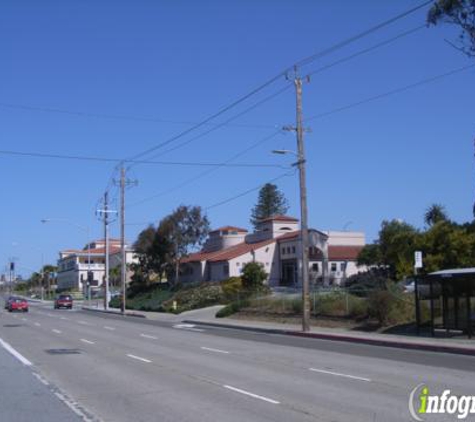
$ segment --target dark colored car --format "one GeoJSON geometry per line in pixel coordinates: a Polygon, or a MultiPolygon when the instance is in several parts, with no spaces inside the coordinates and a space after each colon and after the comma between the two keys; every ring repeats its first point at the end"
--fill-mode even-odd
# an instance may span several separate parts
{"type": "Polygon", "coordinates": [[[25,299],[17,297],[14,297],[9,299],[7,308],[9,312],[18,311],[24,312],[28,312],[29,311],[29,307],[28,303],[25,299]]]}
{"type": "Polygon", "coordinates": [[[12,296],[10,296],[6,299],[5,300],[4,309],[8,310],[9,309],[9,305],[10,301],[11,301],[16,297],[12,296]]]}
{"type": "Polygon", "coordinates": [[[54,308],[56,309],[63,308],[72,309],[73,305],[73,299],[71,295],[63,294],[58,296],[57,296],[54,303],[54,308]]]}

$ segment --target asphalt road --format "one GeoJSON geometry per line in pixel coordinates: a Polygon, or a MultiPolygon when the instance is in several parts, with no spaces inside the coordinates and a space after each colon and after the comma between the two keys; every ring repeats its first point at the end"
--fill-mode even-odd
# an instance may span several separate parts
{"type": "MultiPolygon", "coordinates": [[[[0,337],[31,362],[36,373],[56,387],[85,414],[104,421],[283,421],[411,421],[408,409],[409,393],[420,383],[428,384],[433,392],[449,388],[455,394],[473,394],[475,363],[474,357],[422,352],[240,331],[106,315],[76,310],[53,310],[51,306],[31,305],[29,314],[12,314],[1,312],[0,337]]],[[[431,420],[458,420],[444,415],[438,418],[431,415],[431,420]]]]}

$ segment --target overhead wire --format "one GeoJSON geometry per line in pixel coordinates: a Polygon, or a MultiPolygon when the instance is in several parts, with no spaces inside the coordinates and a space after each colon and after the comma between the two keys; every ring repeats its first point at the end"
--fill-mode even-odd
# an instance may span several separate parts
{"type": "Polygon", "coordinates": [[[196,130],[225,113],[231,109],[237,106],[275,82],[297,67],[303,67],[314,61],[367,36],[403,18],[404,18],[430,4],[432,0],[423,2],[419,5],[405,11],[370,28],[340,42],[324,50],[309,56],[296,62],[293,66],[288,67],[276,75],[241,97],[206,118],[200,122],[170,138],[131,157],[134,160],[157,150],[165,146],[170,144],[196,130]]]}

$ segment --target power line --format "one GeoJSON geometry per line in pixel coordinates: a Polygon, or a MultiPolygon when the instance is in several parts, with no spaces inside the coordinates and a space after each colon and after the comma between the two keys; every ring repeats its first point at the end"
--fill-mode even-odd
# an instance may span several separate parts
{"type": "MultiPolygon", "coordinates": [[[[243,111],[231,117],[221,124],[219,124],[206,131],[167,150],[154,155],[151,157],[154,158],[164,155],[180,148],[215,131],[221,127],[251,111],[266,102],[276,97],[289,90],[289,84],[283,88],[259,101],[243,111]]],[[[152,148],[155,150],[167,145],[182,136],[178,136],[169,140],[164,142],[155,148],[152,148]]]]}
{"type": "Polygon", "coordinates": [[[404,37],[414,33],[426,27],[426,25],[421,25],[401,33],[393,37],[369,47],[359,51],[353,54],[331,63],[308,73],[306,74],[309,76],[316,74],[333,67],[351,60],[360,56],[366,54],[379,48],[387,45],[391,43],[404,37]]]}
{"type": "MultiPolygon", "coordinates": [[[[0,107],[17,110],[32,111],[70,115],[80,117],[104,119],[133,121],[142,122],[161,123],[181,125],[193,125],[197,124],[196,122],[186,121],[178,121],[160,118],[122,115],[118,115],[103,113],[96,113],[70,110],[58,108],[40,107],[14,103],[0,102],[0,107]]],[[[229,124],[228,126],[239,128],[266,129],[275,127],[270,125],[233,124],[229,124]]]]}
{"type": "Polygon", "coordinates": [[[431,77],[427,78],[411,84],[391,90],[350,104],[336,108],[332,110],[320,113],[305,119],[305,123],[306,122],[324,117],[338,113],[374,101],[393,95],[427,84],[434,82],[441,79],[461,72],[475,67],[473,64],[459,68],[431,77]]]}
{"type": "Polygon", "coordinates": [[[302,67],[314,61],[348,45],[391,24],[411,14],[432,3],[432,0],[428,0],[421,4],[395,16],[376,25],[336,44],[320,52],[307,57],[297,62],[292,66],[288,67],[278,74],[243,96],[206,118],[204,120],[155,146],[149,148],[130,158],[134,160],[157,150],[177,140],[208,123],[218,117],[240,104],[267,87],[296,67],[302,67]]]}
{"type": "Polygon", "coordinates": [[[159,197],[164,196],[195,182],[200,179],[213,172],[218,170],[222,167],[229,165],[229,163],[262,144],[273,138],[282,132],[279,130],[265,137],[254,143],[250,146],[234,155],[225,161],[221,163],[223,166],[218,166],[211,169],[206,170],[190,178],[181,183],[170,188],[136,202],[129,205],[129,207],[133,207],[150,201],[159,197]]]}
{"type": "Polygon", "coordinates": [[[295,174],[295,170],[290,171],[292,172],[287,172],[280,175],[264,183],[252,188],[226,199],[216,203],[203,208],[206,211],[226,204],[260,189],[266,184],[268,183],[272,183],[281,179],[292,175],[295,174]]]}
{"type": "Polygon", "coordinates": [[[337,50],[342,48],[383,28],[425,7],[428,5],[433,3],[433,0],[428,0],[421,4],[395,16],[353,36],[334,45],[322,51],[307,57],[297,62],[294,66],[300,67],[305,66],[314,61],[337,50]]]}
{"type": "Polygon", "coordinates": [[[133,161],[114,158],[83,156],[64,155],[30,152],[26,152],[7,150],[0,150],[0,154],[27,157],[57,159],[103,162],[130,163],[151,164],[167,166],[177,166],[220,167],[218,168],[224,167],[251,168],[251,167],[258,168],[283,168],[279,165],[258,163],[237,163],[231,164],[232,163],[191,162],[158,161],[147,160],[133,161]]]}

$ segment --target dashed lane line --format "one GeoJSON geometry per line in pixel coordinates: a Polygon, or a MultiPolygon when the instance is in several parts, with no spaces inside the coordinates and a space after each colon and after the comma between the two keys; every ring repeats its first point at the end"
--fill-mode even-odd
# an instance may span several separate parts
{"type": "Polygon", "coordinates": [[[362,381],[368,382],[372,382],[372,380],[368,378],[361,377],[347,374],[340,373],[324,370],[313,368],[309,368],[310,371],[320,373],[347,378],[362,381]]]}
{"type": "Polygon", "coordinates": [[[223,385],[223,387],[230,390],[247,396],[267,402],[273,404],[280,404],[280,402],[260,395],[255,394],[251,392],[234,387],[227,385],[223,385]]]}

